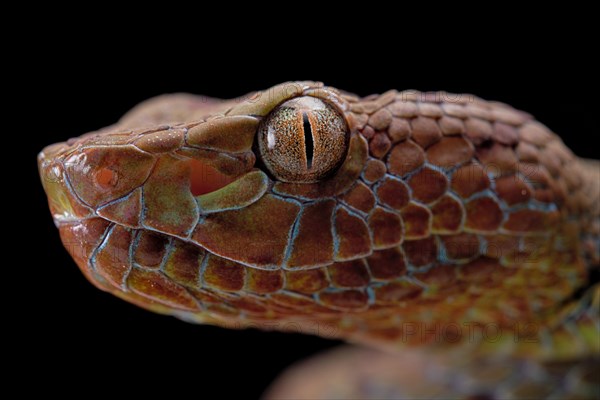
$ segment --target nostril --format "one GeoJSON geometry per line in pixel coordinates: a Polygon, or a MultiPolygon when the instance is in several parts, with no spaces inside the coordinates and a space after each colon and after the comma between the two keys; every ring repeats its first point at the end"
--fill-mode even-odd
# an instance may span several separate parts
{"type": "Polygon", "coordinates": [[[197,196],[213,192],[222,188],[235,180],[236,178],[225,175],[213,167],[194,159],[189,160],[190,166],[190,188],[192,195],[197,196]]]}
{"type": "Polygon", "coordinates": [[[106,188],[108,188],[116,186],[118,180],[118,176],[116,172],[108,168],[100,168],[97,172],[95,176],[96,181],[99,186],[106,188]]]}

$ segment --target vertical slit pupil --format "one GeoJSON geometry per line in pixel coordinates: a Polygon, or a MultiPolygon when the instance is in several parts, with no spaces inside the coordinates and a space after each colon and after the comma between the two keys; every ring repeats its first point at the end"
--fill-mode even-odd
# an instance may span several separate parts
{"type": "Polygon", "coordinates": [[[305,147],[307,163],[307,167],[309,170],[312,166],[313,159],[314,145],[312,130],[310,122],[307,114],[303,111],[303,127],[305,147]]]}

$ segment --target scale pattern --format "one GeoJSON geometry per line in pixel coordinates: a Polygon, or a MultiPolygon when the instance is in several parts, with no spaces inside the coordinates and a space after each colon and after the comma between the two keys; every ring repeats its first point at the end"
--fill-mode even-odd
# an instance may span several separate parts
{"type": "MultiPolygon", "coordinates": [[[[150,310],[192,321],[237,328],[254,327],[305,332],[392,348],[435,342],[433,338],[414,335],[412,322],[443,328],[449,324],[492,323],[512,332],[523,324],[535,324],[534,337],[558,335],[564,324],[564,303],[587,282],[589,270],[599,263],[600,193],[598,165],[576,158],[553,133],[529,115],[500,103],[484,101],[471,95],[393,91],[361,98],[310,82],[284,84],[237,100],[221,101],[188,95],[163,96],[139,105],[114,126],[45,148],[39,157],[40,171],[51,209],[65,246],[88,279],[100,288],[150,310]],[[259,166],[253,145],[260,121],[281,102],[300,95],[320,97],[342,110],[352,132],[347,158],[335,175],[311,185],[273,181],[259,166]],[[190,159],[199,160],[236,180],[219,191],[195,197],[190,190],[190,159]]],[[[582,353],[599,347],[589,334],[577,333],[589,328],[591,321],[573,325],[582,353]]],[[[529,346],[518,343],[511,347],[532,353],[575,354],[557,345],[529,346]]]]}

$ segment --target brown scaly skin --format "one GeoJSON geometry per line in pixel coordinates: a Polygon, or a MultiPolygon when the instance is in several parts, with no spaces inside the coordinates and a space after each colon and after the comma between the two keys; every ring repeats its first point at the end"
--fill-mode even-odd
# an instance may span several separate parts
{"type": "MultiPolygon", "coordinates": [[[[552,132],[525,113],[469,95],[391,91],[362,99],[310,81],[280,85],[241,99],[222,101],[187,95],[163,96],[140,104],[113,127],[45,148],[39,157],[40,172],[63,243],[88,279],[100,288],[150,310],[192,321],[237,328],[250,327],[307,332],[400,351],[435,354],[446,360],[474,360],[464,371],[481,369],[480,358],[508,357],[530,363],[552,359],[583,365],[575,360],[598,356],[598,320],[592,300],[582,301],[598,295],[598,285],[589,288],[589,270],[598,264],[598,242],[600,235],[600,189],[598,165],[577,159],[552,132]],[[279,183],[264,172],[256,158],[255,135],[261,120],[282,102],[301,95],[319,97],[343,114],[351,133],[347,158],[336,173],[316,183],[279,183]],[[197,159],[236,179],[220,191],[195,197],[189,192],[190,159],[197,159]],[[453,325],[474,329],[472,337],[449,340],[444,334],[453,325]],[[494,341],[476,329],[492,324],[503,333],[494,341]],[[419,334],[425,323],[432,334],[419,334]]],[[[455,389],[456,396],[482,393],[482,389],[455,389]]]]}

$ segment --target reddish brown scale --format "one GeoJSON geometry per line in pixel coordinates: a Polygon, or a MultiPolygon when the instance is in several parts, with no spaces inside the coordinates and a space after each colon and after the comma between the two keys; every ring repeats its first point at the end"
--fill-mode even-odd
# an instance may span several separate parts
{"type": "Polygon", "coordinates": [[[506,176],[495,180],[495,189],[500,199],[504,200],[509,206],[521,203],[526,202],[531,198],[532,191],[528,184],[517,176],[513,175],[511,176],[506,176]]]}
{"type": "Polygon", "coordinates": [[[369,213],[373,208],[375,204],[375,198],[370,188],[366,185],[361,182],[357,182],[355,186],[354,186],[341,197],[342,201],[343,201],[350,206],[355,209],[361,211],[365,213],[369,213]]]}
{"type": "Polygon", "coordinates": [[[159,231],[167,231],[176,236],[185,237],[192,231],[198,220],[198,211],[196,202],[189,189],[189,167],[186,163],[178,162],[168,155],[158,160],[155,170],[150,176],[144,185],[144,202],[143,225],[159,231]]]}
{"type": "Polygon", "coordinates": [[[414,199],[423,203],[432,203],[440,197],[446,192],[448,184],[447,177],[439,171],[428,167],[424,167],[408,179],[408,184],[412,190],[412,194],[414,199]]]}
{"type": "Polygon", "coordinates": [[[133,268],[127,278],[127,287],[134,293],[151,301],[156,301],[170,307],[180,310],[199,311],[197,300],[187,291],[182,287],[161,273],[156,271],[149,271],[133,268]]]}
{"type": "Polygon", "coordinates": [[[353,261],[336,263],[328,267],[328,273],[333,284],[338,287],[346,287],[350,288],[355,287],[366,287],[370,281],[370,275],[364,260],[355,260],[353,261]]]}
{"type": "Polygon", "coordinates": [[[375,182],[382,178],[385,174],[387,169],[384,163],[379,160],[370,159],[368,160],[363,173],[364,178],[367,183],[375,182]]]}
{"type": "Polygon", "coordinates": [[[165,255],[169,241],[169,240],[162,235],[151,231],[141,230],[138,234],[137,242],[133,252],[133,261],[138,264],[146,268],[158,268],[161,264],[165,255]]]}
{"type": "Polygon", "coordinates": [[[141,224],[140,217],[142,210],[142,190],[138,188],[124,198],[116,200],[105,205],[97,210],[98,215],[106,219],[125,226],[133,228],[139,228],[141,224]]]}
{"type": "Polygon", "coordinates": [[[273,308],[283,315],[288,314],[302,314],[303,311],[312,313],[319,312],[323,313],[328,312],[332,312],[332,310],[315,303],[312,297],[310,297],[290,292],[282,292],[273,294],[268,297],[273,301],[276,306],[273,308]]]}
{"type": "Polygon", "coordinates": [[[391,112],[384,108],[380,109],[371,115],[368,120],[368,124],[376,130],[381,131],[386,129],[391,124],[392,120],[392,116],[391,112]]]}
{"type": "Polygon", "coordinates": [[[472,143],[461,137],[449,137],[444,139],[427,149],[427,160],[431,163],[438,166],[447,168],[452,167],[466,163],[472,160],[474,153],[474,147],[472,143]]]}
{"type": "Polygon", "coordinates": [[[299,211],[299,206],[272,196],[264,196],[261,201],[242,209],[210,214],[198,224],[192,236],[193,240],[216,254],[238,259],[242,256],[248,263],[258,263],[268,265],[281,265],[283,261],[289,233],[299,211]],[[252,219],[266,219],[270,222],[262,224],[246,224],[245,220],[252,219]],[[253,241],[254,236],[264,238],[259,242],[253,241]],[[244,249],[243,253],[239,249],[244,249]]]}
{"type": "Polygon", "coordinates": [[[407,118],[414,117],[418,115],[418,108],[416,104],[412,101],[405,101],[404,99],[400,99],[387,106],[387,108],[391,113],[395,117],[400,117],[407,118]]]}
{"type": "Polygon", "coordinates": [[[466,129],[464,123],[461,119],[449,116],[443,116],[438,122],[441,130],[443,134],[448,136],[459,135],[464,134],[466,129]]]}
{"type": "Polygon", "coordinates": [[[340,291],[325,291],[320,293],[318,297],[321,304],[334,309],[352,311],[365,308],[368,304],[368,295],[362,290],[342,290],[340,291]]]}
{"type": "Polygon", "coordinates": [[[422,166],[425,161],[425,154],[422,149],[413,141],[408,140],[395,145],[391,151],[388,160],[388,169],[389,173],[399,176],[403,176],[413,171],[422,166]]]}
{"type": "Polygon", "coordinates": [[[474,194],[485,190],[491,185],[485,169],[477,164],[471,164],[458,168],[452,176],[451,183],[451,188],[455,193],[464,198],[468,198],[474,194]]]}
{"type": "Polygon", "coordinates": [[[387,135],[383,133],[376,133],[370,141],[369,147],[370,149],[370,153],[373,157],[378,158],[383,158],[387,154],[391,147],[391,142],[387,135]]]}
{"type": "Polygon", "coordinates": [[[103,247],[96,253],[94,267],[96,272],[114,287],[119,288],[123,285],[131,267],[129,260],[129,250],[132,238],[132,234],[130,230],[121,226],[115,225],[108,233],[103,243],[103,247]]]}
{"type": "Polygon", "coordinates": [[[255,299],[250,296],[242,296],[232,299],[227,299],[227,304],[235,309],[240,310],[258,319],[262,317],[267,313],[269,309],[263,304],[262,299],[255,299]]]}
{"type": "Polygon", "coordinates": [[[428,287],[432,288],[445,287],[450,287],[457,279],[457,274],[458,268],[454,265],[442,264],[444,265],[438,265],[432,268],[425,272],[416,275],[421,282],[425,283],[428,287]]]}
{"type": "Polygon", "coordinates": [[[327,287],[329,283],[327,279],[326,270],[322,267],[317,269],[313,269],[302,271],[285,271],[286,283],[286,289],[295,292],[311,294],[327,287]]]}
{"type": "Polygon", "coordinates": [[[397,143],[406,139],[410,137],[411,131],[410,123],[406,119],[398,118],[393,118],[391,123],[387,131],[389,137],[392,143],[397,143]]]}
{"type": "MultiPolygon", "coordinates": [[[[427,102],[418,104],[419,114],[423,116],[437,119],[443,117],[444,113],[439,105],[432,103],[427,102]]],[[[432,101],[435,101],[435,95],[433,97],[432,101]]],[[[425,100],[427,95],[428,94],[424,94],[425,100]]]]}
{"type": "Polygon", "coordinates": [[[491,139],[493,132],[491,124],[488,121],[477,118],[468,118],[465,122],[465,134],[474,145],[478,146],[491,139]]]}
{"type": "Polygon", "coordinates": [[[402,181],[394,179],[384,179],[377,187],[376,191],[379,201],[383,204],[396,210],[400,210],[407,205],[410,199],[410,196],[408,188],[402,181]]]}
{"type": "Polygon", "coordinates": [[[433,215],[432,230],[435,233],[453,233],[458,231],[462,224],[465,212],[462,203],[454,197],[449,195],[444,195],[430,208],[433,215]]]}
{"type": "Polygon", "coordinates": [[[367,258],[369,269],[373,278],[379,280],[387,280],[400,277],[406,274],[406,264],[404,255],[398,247],[377,251],[367,258]]]}
{"type": "Polygon", "coordinates": [[[402,246],[407,261],[414,267],[420,267],[428,265],[436,261],[437,260],[438,248],[434,237],[431,236],[424,239],[407,241],[402,244],[402,246]]]}
{"type": "Polygon", "coordinates": [[[316,265],[330,264],[333,260],[333,237],[331,229],[314,229],[320,225],[325,225],[329,226],[332,219],[335,205],[334,201],[326,201],[312,204],[304,208],[298,223],[298,232],[292,243],[293,247],[289,258],[287,262],[288,267],[293,268],[310,268],[316,265]],[[307,248],[311,248],[311,252],[303,251],[307,248]]]}
{"type": "Polygon", "coordinates": [[[502,144],[511,146],[517,144],[519,141],[519,136],[515,127],[505,123],[497,121],[493,125],[493,136],[496,141],[502,144]]]}
{"type": "Polygon", "coordinates": [[[186,132],[184,129],[170,129],[168,130],[145,134],[134,142],[137,147],[149,153],[167,153],[177,149],[183,145],[186,132]]]}
{"type": "Polygon", "coordinates": [[[365,126],[361,131],[361,133],[365,138],[370,140],[371,139],[375,136],[375,129],[370,126],[365,126]]]}
{"type": "Polygon", "coordinates": [[[155,160],[152,156],[130,147],[92,147],[81,150],[81,154],[72,155],[65,160],[65,171],[77,196],[88,205],[95,208],[111,201],[122,197],[143,184],[149,176],[155,160]],[[107,182],[105,179],[110,173],[111,178],[107,182]]]}
{"type": "Polygon", "coordinates": [[[405,207],[403,209],[401,213],[404,224],[405,237],[408,239],[415,239],[428,236],[430,231],[430,227],[432,218],[432,214],[430,210],[424,206],[417,203],[411,202],[405,207]]]}
{"type": "MultiPolygon", "coordinates": [[[[174,281],[179,283],[186,287],[198,287],[200,280],[200,268],[206,255],[204,251],[195,246],[187,244],[182,244],[178,246],[175,246],[168,256],[162,269],[166,275],[174,281]]],[[[207,279],[207,273],[210,274],[207,267],[204,278],[207,279]]]]}
{"type": "Polygon", "coordinates": [[[337,250],[333,257],[337,260],[343,260],[352,259],[358,256],[368,255],[372,248],[372,243],[369,228],[364,220],[360,216],[353,214],[342,208],[336,210],[334,228],[335,236],[338,241],[337,246],[337,250]]]}
{"type": "Polygon", "coordinates": [[[402,220],[398,214],[388,211],[380,207],[376,207],[368,218],[368,224],[373,236],[373,247],[376,249],[388,248],[401,243],[403,236],[403,231],[402,220]]]}
{"type": "Polygon", "coordinates": [[[478,159],[483,165],[487,174],[495,177],[499,177],[514,173],[520,170],[518,160],[514,151],[511,147],[494,142],[490,146],[486,145],[484,146],[476,147],[476,154],[478,159]]]}
{"type": "Polygon", "coordinates": [[[261,270],[253,268],[246,268],[247,277],[245,289],[250,292],[260,294],[273,293],[278,291],[283,288],[284,278],[282,271],[278,270],[271,271],[267,270],[261,270]]]}
{"type": "Polygon", "coordinates": [[[208,287],[214,289],[226,291],[238,291],[242,289],[244,285],[245,275],[245,268],[240,264],[218,257],[209,257],[203,272],[202,281],[208,287]]]}
{"type": "Polygon", "coordinates": [[[423,288],[412,283],[404,281],[397,282],[394,282],[383,286],[379,286],[374,289],[376,301],[377,303],[390,305],[397,304],[404,301],[409,302],[419,296],[423,290],[423,288]]]}
{"type": "Polygon", "coordinates": [[[96,279],[95,274],[90,265],[89,260],[93,253],[101,243],[104,238],[110,225],[109,222],[99,218],[84,220],[77,224],[64,224],[59,227],[61,239],[65,248],[80,268],[86,277],[97,286],[105,290],[109,289],[103,282],[96,279]]]}
{"type": "Polygon", "coordinates": [[[491,232],[495,232],[500,225],[504,217],[504,215],[499,205],[496,200],[490,197],[484,196],[468,201],[465,206],[466,216],[465,227],[472,231],[491,232]]]}
{"type": "Polygon", "coordinates": [[[442,137],[442,133],[435,119],[427,117],[417,117],[411,121],[412,134],[411,137],[418,145],[424,149],[439,141],[442,137]]]}

